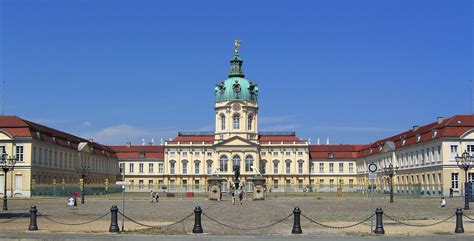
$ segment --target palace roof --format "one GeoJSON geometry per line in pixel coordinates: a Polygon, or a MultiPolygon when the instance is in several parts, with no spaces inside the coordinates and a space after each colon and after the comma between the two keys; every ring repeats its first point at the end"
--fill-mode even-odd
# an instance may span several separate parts
{"type": "Polygon", "coordinates": [[[147,159],[151,158],[158,159],[163,159],[164,157],[164,146],[145,145],[139,146],[127,145],[123,146],[108,146],[115,152],[118,159],[147,159]]]}
{"type": "Polygon", "coordinates": [[[101,155],[111,157],[115,157],[115,153],[111,149],[104,145],[88,140],[78,137],[74,135],[51,128],[42,125],[14,116],[0,116],[0,130],[2,130],[6,133],[15,138],[32,138],[54,144],[71,149],[78,150],[79,143],[86,143],[90,146],[93,153],[97,155],[101,155]]]}

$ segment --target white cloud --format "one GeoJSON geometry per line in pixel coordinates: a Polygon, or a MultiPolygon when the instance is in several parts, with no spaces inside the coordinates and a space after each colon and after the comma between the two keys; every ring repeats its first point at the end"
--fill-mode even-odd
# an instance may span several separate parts
{"type": "Polygon", "coordinates": [[[81,123],[81,127],[89,127],[93,124],[89,121],[83,121],[85,122],[81,123]]]}
{"type": "Polygon", "coordinates": [[[292,124],[290,123],[288,124],[284,124],[274,125],[262,128],[260,129],[263,131],[296,131],[294,130],[300,126],[296,124],[292,124]]]}
{"type": "Polygon", "coordinates": [[[353,126],[315,126],[317,127],[312,127],[311,130],[320,131],[330,131],[351,132],[366,132],[364,133],[370,132],[374,133],[379,132],[387,132],[400,131],[403,129],[399,128],[389,128],[373,127],[353,126]]]}
{"type": "Polygon", "coordinates": [[[160,144],[160,139],[162,138],[165,140],[172,138],[177,135],[177,130],[173,128],[167,128],[152,130],[154,129],[145,129],[126,124],[121,124],[113,126],[107,127],[96,131],[88,132],[79,135],[87,139],[94,139],[96,142],[104,144],[117,144],[119,145],[124,144],[128,141],[131,141],[136,144],[141,144],[143,138],[149,143],[153,137],[156,144],[160,144]]]}
{"type": "Polygon", "coordinates": [[[284,122],[290,119],[290,116],[284,115],[286,116],[267,116],[259,117],[259,124],[265,125],[266,124],[272,124],[284,122]]]}

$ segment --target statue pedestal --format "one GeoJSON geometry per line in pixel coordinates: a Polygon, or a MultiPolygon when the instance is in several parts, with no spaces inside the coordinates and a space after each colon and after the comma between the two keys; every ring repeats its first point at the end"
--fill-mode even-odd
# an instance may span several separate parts
{"type": "Polygon", "coordinates": [[[210,192],[209,193],[209,200],[215,200],[220,201],[221,199],[222,182],[226,179],[221,178],[217,176],[213,176],[207,179],[210,192]]]}
{"type": "Polygon", "coordinates": [[[266,182],[266,179],[262,176],[256,176],[247,180],[251,182],[254,184],[253,193],[253,200],[264,200],[265,198],[264,191],[264,187],[263,187],[266,182]]]}

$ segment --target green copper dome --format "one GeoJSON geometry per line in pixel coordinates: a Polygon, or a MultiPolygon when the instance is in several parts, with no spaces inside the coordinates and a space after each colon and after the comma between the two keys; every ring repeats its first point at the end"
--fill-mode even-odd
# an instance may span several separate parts
{"type": "Polygon", "coordinates": [[[226,80],[216,85],[215,89],[216,97],[216,102],[224,101],[237,100],[250,100],[257,101],[258,93],[258,86],[246,79],[241,77],[231,77],[226,80]]]}
{"type": "Polygon", "coordinates": [[[245,76],[242,70],[242,65],[243,61],[240,57],[237,48],[231,62],[231,69],[227,80],[220,82],[222,83],[217,84],[215,88],[216,102],[224,101],[237,100],[250,100],[257,101],[258,93],[258,85],[244,78],[245,76]]]}

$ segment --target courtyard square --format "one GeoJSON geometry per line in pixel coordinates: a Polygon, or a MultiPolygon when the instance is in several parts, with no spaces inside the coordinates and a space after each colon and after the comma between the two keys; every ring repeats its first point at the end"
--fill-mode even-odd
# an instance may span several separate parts
{"type": "MultiPolygon", "coordinates": [[[[283,219],[293,212],[294,207],[299,207],[303,214],[326,225],[335,226],[347,226],[363,220],[370,216],[369,199],[355,195],[350,195],[341,198],[331,194],[322,194],[318,196],[284,197],[278,197],[263,201],[256,201],[244,200],[243,205],[238,204],[232,205],[230,199],[225,196],[223,201],[210,201],[204,198],[163,198],[157,203],[150,203],[148,199],[140,199],[136,194],[135,200],[131,200],[129,195],[125,205],[125,215],[137,222],[152,226],[161,226],[173,223],[191,214],[197,205],[203,209],[202,224],[205,233],[211,235],[290,235],[293,223],[293,216],[283,219]],[[208,217],[224,223],[227,227],[212,221],[208,217]],[[256,229],[270,224],[285,219],[269,227],[256,229]]],[[[86,222],[97,218],[107,213],[112,205],[117,205],[121,210],[121,200],[109,200],[98,196],[86,199],[86,204],[75,207],[67,207],[64,198],[50,198],[14,199],[10,201],[11,213],[20,213],[24,210],[29,210],[30,205],[36,205],[40,214],[56,221],[72,224],[86,222]]],[[[448,205],[444,208],[439,208],[439,198],[415,198],[396,196],[395,203],[390,204],[387,196],[377,196],[374,207],[381,207],[384,213],[401,221],[411,224],[431,224],[446,219],[453,215],[457,207],[462,207],[464,201],[460,198],[448,199],[448,205]]],[[[398,224],[384,216],[384,222],[386,235],[454,235],[455,221],[454,217],[443,223],[429,227],[410,227],[398,224]]],[[[81,225],[65,225],[56,223],[39,216],[38,220],[39,232],[53,232],[107,233],[110,225],[110,214],[97,221],[81,225]]],[[[301,216],[303,235],[370,235],[370,220],[351,228],[343,229],[325,228],[310,222],[301,216]]],[[[125,232],[131,234],[191,234],[194,222],[193,216],[178,224],[162,228],[150,228],[125,220],[125,232]]],[[[25,217],[9,222],[4,222],[9,219],[1,219],[3,232],[28,232],[29,217],[25,217]]],[[[465,235],[474,235],[474,221],[464,218],[465,235]]],[[[465,211],[466,215],[470,217],[474,216],[473,211],[465,211]]],[[[119,228],[122,218],[119,213],[119,228]]],[[[3,217],[6,212],[1,212],[3,217]]]]}

